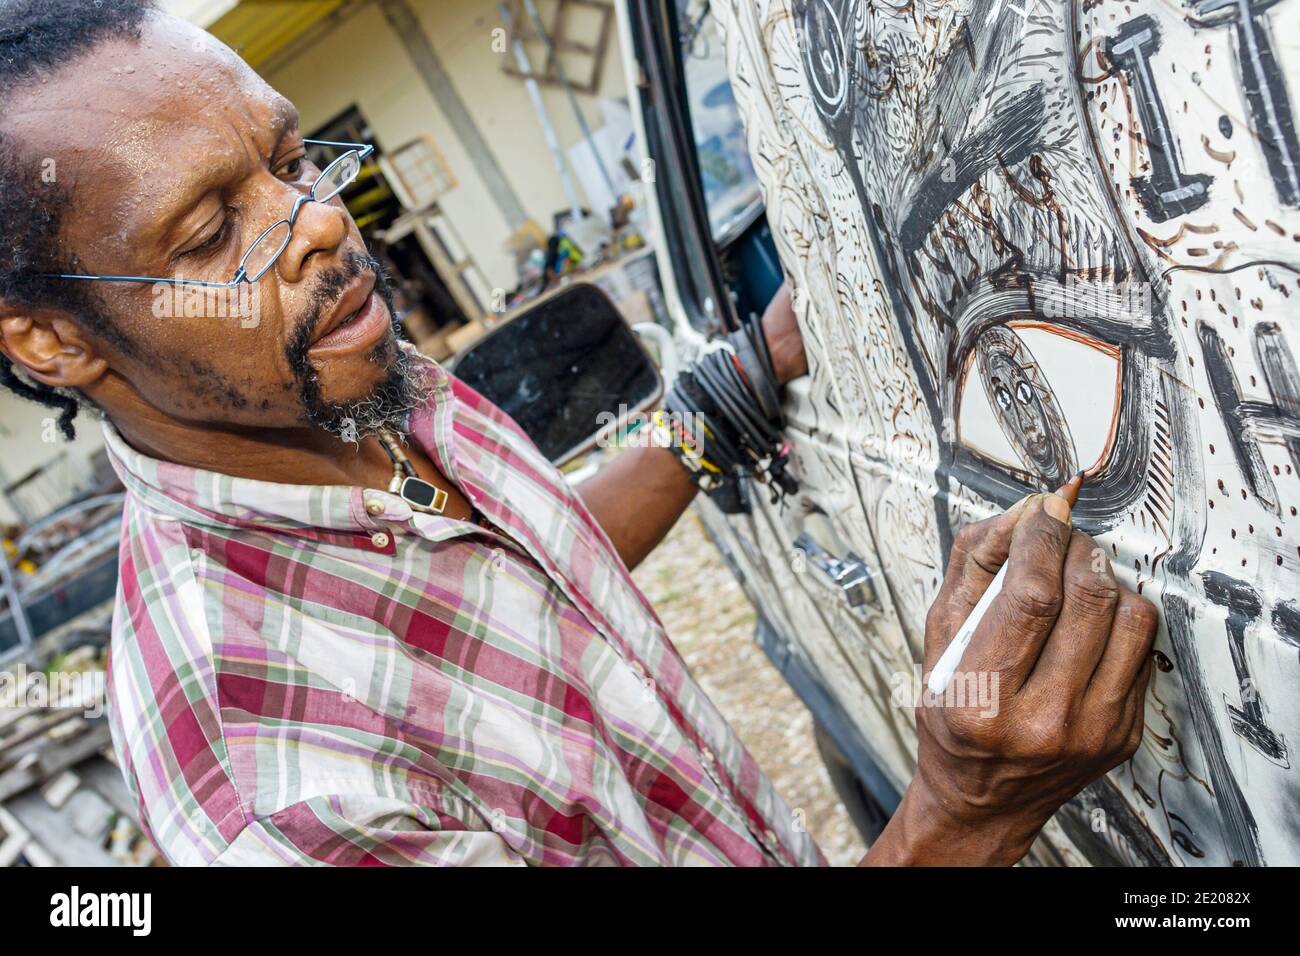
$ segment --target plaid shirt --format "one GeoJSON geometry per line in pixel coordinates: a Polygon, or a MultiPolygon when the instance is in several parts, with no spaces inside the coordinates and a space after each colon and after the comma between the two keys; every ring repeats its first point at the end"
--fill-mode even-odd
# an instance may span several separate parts
{"type": "Polygon", "coordinates": [[[695,681],[600,527],[563,478],[505,414],[432,363],[423,363],[432,382],[431,400],[410,418],[410,437],[509,539],[467,522],[413,512],[398,496],[362,487],[289,485],[237,478],[150,459],[131,449],[109,424],[104,431],[114,465],[128,490],[109,669],[109,711],[115,749],[151,838],[173,864],[693,864],[710,865],[823,864],[824,858],[695,681]]]}

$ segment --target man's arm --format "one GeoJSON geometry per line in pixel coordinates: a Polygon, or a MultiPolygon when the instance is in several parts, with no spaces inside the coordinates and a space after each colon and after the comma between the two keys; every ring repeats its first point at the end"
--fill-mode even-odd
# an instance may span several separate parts
{"type": "Polygon", "coordinates": [[[970,674],[983,675],[995,699],[960,708],[924,698],[918,709],[918,770],[891,822],[859,865],[1010,865],[1021,859],[1053,813],[1084,786],[1132,756],[1141,741],[1157,614],[1153,604],[1119,584],[1103,551],[1084,533],[1069,529],[1069,503],[1058,495],[1032,495],[1002,515],[963,529],[955,542],[945,580],[926,620],[925,669],[926,677],[1005,561],[1009,564],[1004,587],[974,634],[953,684],[970,674]]]}
{"type": "Polygon", "coordinates": [[[628,569],[636,567],[662,540],[691,502],[697,489],[674,454],[667,448],[639,447],[624,451],[578,487],[577,491],[610,539],[628,569]]]}
{"type": "MultiPolygon", "coordinates": [[[[666,448],[643,447],[627,450],[578,487],[577,491],[611,540],[629,570],[641,562],[668,533],[694,497],[696,488],[676,456],[666,448]]],[[[783,283],[764,313],[762,326],[779,383],[783,384],[807,372],[807,362],[792,306],[789,287],[783,283]]]]}

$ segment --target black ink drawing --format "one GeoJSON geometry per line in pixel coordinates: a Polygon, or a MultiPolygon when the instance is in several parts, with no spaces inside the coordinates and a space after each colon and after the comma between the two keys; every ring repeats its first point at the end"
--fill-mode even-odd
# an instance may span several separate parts
{"type": "MultiPolygon", "coordinates": [[[[1085,468],[1089,475],[1075,515],[1108,551],[1117,573],[1163,607],[1159,672],[1147,705],[1147,736],[1137,756],[1062,812],[1047,839],[1058,859],[1153,864],[1300,863],[1300,774],[1293,756],[1300,723],[1297,587],[1300,559],[1300,379],[1294,359],[1300,314],[1300,163],[1293,104],[1300,91],[1300,0],[1186,0],[1182,5],[1106,0],[1012,4],[999,0],[888,5],[862,0],[714,0],[736,93],[785,269],[808,296],[807,333],[827,397],[818,412],[854,435],[849,460],[859,552],[880,555],[886,612],[863,632],[886,653],[916,649],[938,573],[957,527],[1085,468]]],[[[877,718],[884,725],[910,720],[901,710],[877,718]]]]}

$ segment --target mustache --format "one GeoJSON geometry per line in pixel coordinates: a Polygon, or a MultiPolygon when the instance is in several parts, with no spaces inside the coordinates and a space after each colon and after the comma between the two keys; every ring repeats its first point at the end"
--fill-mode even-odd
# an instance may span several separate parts
{"type": "Polygon", "coordinates": [[[375,291],[385,303],[393,320],[393,333],[399,343],[404,340],[394,306],[392,287],[383,263],[377,257],[348,249],[339,267],[322,274],[316,284],[305,312],[286,345],[286,358],[299,386],[299,398],[305,421],[352,444],[384,426],[403,432],[403,422],[410,411],[425,399],[426,391],[406,352],[390,340],[379,343],[368,356],[369,361],[387,370],[387,378],[364,398],[342,403],[330,403],[323,398],[317,373],[308,359],[312,336],[324,314],[335,306],[350,283],[368,271],[375,275],[375,291]]]}
{"type": "Polygon", "coordinates": [[[345,252],[340,266],[321,275],[314,289],[304,315],[292,332],[285,347],[286,358],[290,368],[301,384],[314,376],[308,357],[313,333],[325,313],[335,306],[349,284],[360,275],[370,271],[375,277],[375,291],[388,307],[396,326],[396,316],[391,285],[384,264],[374,256],[350,249],[345,252]]]}
{"type": "Polygon", "coordinates": [[[389,300],[389,287],[385,270],[382,263],[375,256],[363,254],[353,248],[345,252],[341,266],[326,272],[319,278],[303,317],[290,337],[288,349],[290,361],[295,370],[305,363],[312,333],[318,326],[323,315],[334,307],[348,286],[353,280],[367,272],[373,272],[376,277],[376,290],[385,301],[389,300]]]}

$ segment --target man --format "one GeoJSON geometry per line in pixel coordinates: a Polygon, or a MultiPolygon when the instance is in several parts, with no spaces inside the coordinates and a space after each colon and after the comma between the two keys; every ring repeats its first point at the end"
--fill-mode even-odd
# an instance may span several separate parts
{"type": "MultiPolygon", "coordinates": [[[[627,572],[654,547],[689,503],[695,487],[668,449],[629,450],[575,492],[501,412],[398,340],[382,279],[342,201],[319,188],[291,105],[213,38],[136,0],[0,2],[5,254],[0,269],[0,339],[11,389],[59,408],[67,431],[80,398],[103,412],[106,442],[128,492],[109,680],[113,741],[150,835],[173,864],[815,864],[825,860],[689,674],[627,572]],[[152,282],[112,281],[113,276],[225,283],[246,273],[258,291],[257,322],[154,315],[152,282]],[[419,513],[387,488],[395,467],[384,444],[400,433],[416,475],[447,495],[442,514],[419,513]],[[55,185],[38,175],[46,159],[58,170],[55,185]]],[[[1001,565],[1010,561],[1005,589],[968,651],[965,666],[1002,673],[998,712],[929,708],[921,716],[920,772],[866,863],[1014,863],[1054,810],[1086,783],[1131,754],[1140,737],[1154,610],[1093,565],[1091,540],[1071,531],[1064,498],[1039,495],[959,535],[926,638],[930,667],[1001,565]]],[[[806,370],[797,329],[784,292],[762,321],[782,382],[806,370]]]]}

